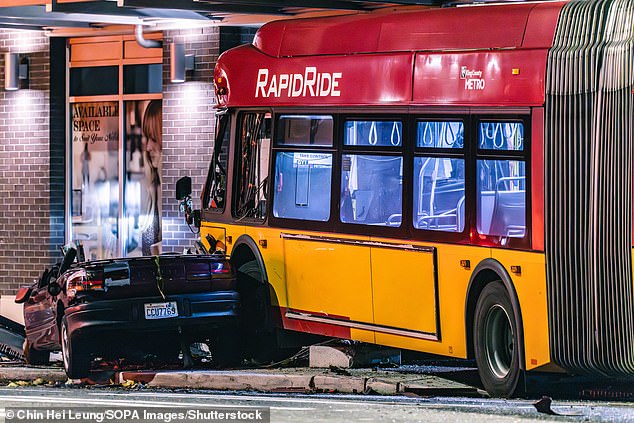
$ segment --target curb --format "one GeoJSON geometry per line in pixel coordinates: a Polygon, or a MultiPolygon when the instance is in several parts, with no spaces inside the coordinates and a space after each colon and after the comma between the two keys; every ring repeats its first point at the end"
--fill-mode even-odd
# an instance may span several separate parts
{"type": "Polygon", "coordinates": [[[26,367],[0,367],[0,381],[4,382],[19,381],[33,381],[40,379],[46,382],[66,382],[68,378],[65,372],[61,369],[52,368],[26,367]]]}
{"type": "Polygon", "coordinates": [[[268,392],[293,391],[310,391],[313,377],[309,375],[267,374],[246,372],[224,371],[181,371],[151,372],[123,372],[115,375],[115,381],[122,384],[128,381],[143,383],[150,387],[171,388],[209,389],[216,390],[254,390],[268,392]]]}
{"type": "Polygon", "coordinates": [[[164,388],[180,388],[226,390],[252,390],[266,392],[310,392],[349,393],[353,394],[372,393],[386,395],[394,395],[399,393],[399,383],[379,380],[373,378],[318,375],[271,374],[263,373],[226,371],[183,371],[153,372],[142,371],[144,372],[122,372],[117,374],[116,381],[121,384],[130,381],[144,384],[149,387],[164,388]]]}
{"type": "MultiPolygon", "coordinates": [[[[476,388],[435,377],[407,376],[397,377],[363,374],[344,376],[301,370],[282,372],[233,370],[225,371],[203,370],[129,371],[94,373],[95,379],[72,380],[72,385],[95,384],[107,385],[113,383],[125,387],[132,382],[153,388],[184,389],[204,389],[224,391],[238,391],[324,393],[366,394],[383,395],[414,395],[423,396],[454,395],[478,397],[482,396],[476,388]]],[[[65,372],[59,368],[23,367],[0,367],[0,382],[6,383],[20,381],[26,382],[43,381],[37,384],[52,382],[69,383],[65,372]]]]}

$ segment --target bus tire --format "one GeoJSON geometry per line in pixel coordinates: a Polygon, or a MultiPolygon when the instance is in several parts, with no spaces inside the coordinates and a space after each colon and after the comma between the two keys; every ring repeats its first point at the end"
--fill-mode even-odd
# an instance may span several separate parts
{"type": "Polygon", "coordinates": [[[511,397],[520,393],[522,373],[519,354],[520,350],[518,331],[516,320],[508,292],[500,280],[488,284],[482,291],[478,299],[475,309],[473,333],[474,337],[474,351],[480,377],[485,390],[493,397],[511,397]]]}

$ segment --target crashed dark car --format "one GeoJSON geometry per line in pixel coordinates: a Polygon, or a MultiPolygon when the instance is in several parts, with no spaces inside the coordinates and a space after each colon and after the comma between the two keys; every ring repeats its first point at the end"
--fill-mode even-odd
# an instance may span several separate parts
{"type": "Polygon", "coordinates": [[[183,348],[183,340],[210,338],[230,330],[236,323],[239,312],[239,295],[236,289],[236,279],[228,259],[219,255],[169,255],[97,261],[71,264],[75,258],[71,248],[60,265],[47,270],[33,286],[19,289],[15,302],[23,303],[26,335],[25,350],[27,361],[33,364],[43,364],[48,361],[49,352],[61,350],[65,369],[70,378],[81,378],[89,375],[93,358],[118,358],[137,350],[166,359],[176,359],[183,348]]]}

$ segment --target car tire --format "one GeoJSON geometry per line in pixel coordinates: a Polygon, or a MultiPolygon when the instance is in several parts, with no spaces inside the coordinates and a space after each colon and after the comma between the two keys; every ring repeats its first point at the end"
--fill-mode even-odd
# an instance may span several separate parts
{"type": "Polygon", "coordinates": [[[510,397],[521,394],[523,386],[522,380],[523,374],[520,363],[520,349],[517,324],[510,297],[507,290],[499,280],[488,284],[480,294],[475,309],[473,333],[475,356],[481,381],[486,391],[493,397],[510,397]]]}
{"type": "Polygon", "coordinates": [[[227,367],[235,367],[240,365],[244,359],[243,354],[240,336],[239,332],[232,328],[224,328],[218,330],[213,339],[211,351],[212,361],[215,365],[222,368],[227,367]]]}
{"type": "Polygon", "coordinates": [[[49,364],[50,360],[50,351],[43,351],[35,349],[28,340],[25,342],[24,349],[26,364],[31,365],[45,365],[49,364]]]}
{"type": "Polygon", "coordinates": [[[89,376],[91,360],[89,351],[76,339],[71,338],[68,329],[68,324],[65,316],[62,320],[60,331],[60,335],[62,347],[62,353],[64,369],[69,378],[74,379],[79,379],[89,376]]]}

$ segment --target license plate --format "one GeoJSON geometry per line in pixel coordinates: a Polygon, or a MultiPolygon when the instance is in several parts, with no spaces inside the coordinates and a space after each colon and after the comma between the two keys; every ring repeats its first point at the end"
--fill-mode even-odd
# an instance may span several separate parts
{"type": "Polygon", "coordinates": [[[158,319],[172,318],[178,316],[177,306],[177,302],[165,302],[163,303],[149,303],[144,305],[145,309],[145,318],[149,320],[158,319]]]}

